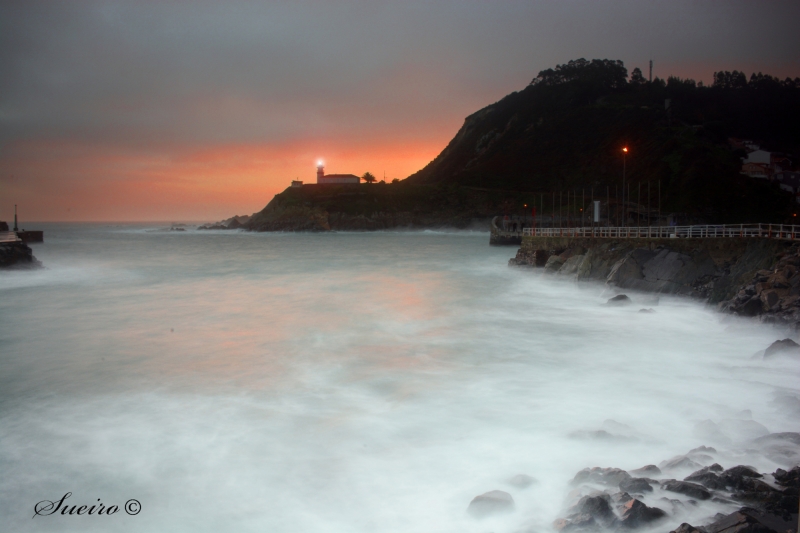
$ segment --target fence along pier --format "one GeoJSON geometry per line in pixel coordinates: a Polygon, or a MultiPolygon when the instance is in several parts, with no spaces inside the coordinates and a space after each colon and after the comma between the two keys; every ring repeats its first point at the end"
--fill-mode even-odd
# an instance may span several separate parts
{"type": "Polygon", "coordinates": [[[800,225],[770,224],[757,224],[700,225],[682,226],[609,227],[566,227],[544,228],[524,227],[521,232],[522,236],[539,237],[570,237],[632,239],[641,238],[749,238],[753,237],[786,240],[792,241],[800,239],[800,225]]]}

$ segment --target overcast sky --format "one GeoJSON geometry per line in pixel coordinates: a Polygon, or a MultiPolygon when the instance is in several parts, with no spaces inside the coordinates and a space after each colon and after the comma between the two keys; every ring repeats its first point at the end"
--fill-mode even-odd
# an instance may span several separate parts
{"type": "Polygon", "coordinates": [[[324,2],[40,1],[0,2],[0,221],[13,219],[13,204],[18,202],[23,220],[212,220],[258,211],[294,178],[314,182],[316,159],[326,161],[326,171],[404,178],[434,158],[456,132],[467,115],[525,86],[539,71],[578,57],[622,59],[629,71],[638,66],[646,73],[649,58],[655,61],[654,75],[688,77],[709,82],[715,70],[760,71],[780,76],[800,77],[800,2],[740,1],[433,1],[361,2],[329,0],[324,2]]]}

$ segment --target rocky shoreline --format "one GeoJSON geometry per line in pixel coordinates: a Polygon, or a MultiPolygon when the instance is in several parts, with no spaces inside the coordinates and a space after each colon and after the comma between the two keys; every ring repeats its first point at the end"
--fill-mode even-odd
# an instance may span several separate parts
{"type": "MultiPolygon", "coordinates": [[[[566,497],[564,510],[552,525],[554,530],[565,533],[642,530],[658,529],[677,533],[796,533],[798,526],[798,501],[800,497],[800,433],[768,433],[745,443],[746,449],[724,452],[709,446],[701,446],[686,453],[661,462],[658,466],[652,464],[628,471],[614,467],[591,467],[578,471],[569,484],[572,489],[566,497]],[[754,467],[738,463],[742,456],[753,458],[756,454],[787,468],[778,468],[771,473],[758,472],[754,467]],[[732,465],[726,469],[722,463],[732,465]]],[[[476,519],[516,511],[513,495],[503,490],[492,490],[473,499],[466,511],[476,519]]],[[[507,481],[514,493],[526,489],[537,481],[531,476],[519,475],[507,481]]]]}
{"type": "Polygon", "coordinates": [[[740,316],[755,317],[758,321],[797,327],[800,322],[800,243],[756,238],[748,239],[611,239],[536,237],[526,237],[514,258],[509,260],[510,266],[541,267],[544,274],[582,281],[588,280],[601,281],[618,292],[624,289],[663,294],[686,295],[716,306],[720,311],[740,316]]]}

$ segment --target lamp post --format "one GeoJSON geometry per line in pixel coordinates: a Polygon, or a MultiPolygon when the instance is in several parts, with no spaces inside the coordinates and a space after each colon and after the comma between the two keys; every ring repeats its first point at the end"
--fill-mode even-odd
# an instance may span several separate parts
{"type": "Polygon", "coordinates": [[[623,147],[622,151],[623,153],[623,184],[622,193],[623,197],[622,206],[622,215],[623,213],[622,227],[626,226],[626,222],[625,201],[626,173],[626,156],[628,151],[628,147],[623,147]]]}

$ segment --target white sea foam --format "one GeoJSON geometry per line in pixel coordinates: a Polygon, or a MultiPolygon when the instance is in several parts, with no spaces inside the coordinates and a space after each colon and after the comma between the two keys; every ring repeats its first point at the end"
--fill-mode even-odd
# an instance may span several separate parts
{"type": "MultiPolygon", "coordinates": [[[[797,430],[799,392],[794,361],[752,359],[780,335],[777,331],[724,318],[688,300],[662,298],[654,314],[638,314],[639,307],[603,308],[602,287],[545,279],[532,271],[506,268],[514,248],[489,247],[487,234],[399,232],[277,235],[226,233],[149,234],[73,226],[60,231],[34,251],[50,270],[0,278],[0,516],[13,531],[125,531],[414,532],[547,530],[564,508],[569,479],[586,466],[642,467],[705,445],[715,445],[724,467],[746,462],[768,472],[781,464],[759,453],[740,455],[742,434],[720,436],[702,432],[709,420],[731,434],[748,418],[774,432],[797,430]],[[69,490],[73,504],[140,500],[143,509],[138,516],[31,517],[36,501],[58,499],[69,490]],[[516,501],[516,512],[478,522],[465,512],[472,497],[493,489],[508,490],[516,501]],[[524,472],[538,481],[524,490],[508,484],[507,479],[524,472]],[[602,428],[619,438],[595,438],[602,428]]],[[[718,504],[670,520],[676,524],[729,508],[718,504]]]]}

